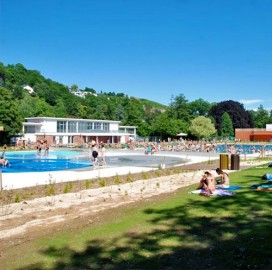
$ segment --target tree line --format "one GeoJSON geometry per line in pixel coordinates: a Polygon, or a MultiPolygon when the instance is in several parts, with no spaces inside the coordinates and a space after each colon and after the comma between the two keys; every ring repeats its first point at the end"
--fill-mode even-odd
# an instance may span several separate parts
{"type": "Polygon", "coordinates": [[[139,136],[144,137],[154,136],[164,139],[170,137],[174,137],[181,132],[186,133],[193,138],[207,138],[213,136],[219,136],[223,137],[234,136],[234,132],[235,128],[264,128],[266,124],[272,123],[272,111],[266,111],[261,104],[257,111],[250,110],[246,110],[241,103],[231,100],[224,101],[217,103],[210,103],[200,98],[190,103],[182,93],[177,96],[172,96],[168,106],[163,105],[153,101],[144,99],[137,97],[130,97],[123,93],[119,93],[102,91],[98,94],[95,89],[88,87],[84,89],[78,89],[76,83],[69,87],[45,77],[37,70],[29,70],[21,64],[11,65],[5,65],[0,62],[0,126],[4,126],[4,130],[0,134],[0,143],[8,142],[11,137],[21,132],[21,125],[25,118],[30,117],[63,117],[89,119],[114,120],[121,122],[121,125],[130,125],[137,126],[137,132],[139,136]],[[85,94],[85,98],[73,95],[72,90],[78,90],[85,94]],[[31,94],[24,86],[30,86],[34,91],[31,94]]]}

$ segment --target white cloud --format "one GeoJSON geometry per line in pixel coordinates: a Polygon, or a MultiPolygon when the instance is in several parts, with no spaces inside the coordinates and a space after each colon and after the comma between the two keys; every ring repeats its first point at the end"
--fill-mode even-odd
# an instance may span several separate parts
{"type": "Polygon", "coordinates": [[[245,105],[249,105],[254,104],[260,103],[259,104],[263,102],[265,100],[258,99],[254,99],[252,100],[240,100],[239,102],[245,105]]]}

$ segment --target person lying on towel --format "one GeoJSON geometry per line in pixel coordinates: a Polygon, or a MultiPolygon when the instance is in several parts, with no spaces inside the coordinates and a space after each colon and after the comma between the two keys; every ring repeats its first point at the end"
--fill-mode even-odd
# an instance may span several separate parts
{"type": "Polygon", "coordinates": [[[208,194],[212,194],[215,189],[215,181],[214,177],[210,172],[206,171],[203,176],[200,180],[199,187],[198,185],[197,189],[203,189],[203,192],[208,194]]]}
{"type": "Polygon", "coordinates": [[[217,183],[218,185],[216,186],[225,187],[223,188],[228,188],[230,186],[230,182],[228,174],[221,169],[219,167],[218,169],[217,167],[216,172],[220,177],[219,181],[217,183]]]}

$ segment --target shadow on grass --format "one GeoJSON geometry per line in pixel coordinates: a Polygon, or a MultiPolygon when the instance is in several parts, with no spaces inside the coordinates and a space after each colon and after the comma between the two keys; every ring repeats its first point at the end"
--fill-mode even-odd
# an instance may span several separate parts
{"type": "Polygon", "coordinates": [[[245,188],[235,196],[222,198],[216,197],[204,197],[196,195],[188,195],[181,205],[177,203],[159,208],[150,208],[144,210],[151,229],[147,232],[141,232],[136,229],[122,235],[117,238],[102,241],[97,239],[88,242],[85,249],[79,252],[68,247],[61,248],[49,247],[42,251],[42,254],[55,259],[53,267],[48,268],[42,264],[30,265],[19,270],[37,270],[50,269],[54,270],[73,269],[206,269],[272,269],[271,245],[272,241],[271,228],[272,221],[271,208],[271,198],[272,193],[258,192],[245,188]]]}

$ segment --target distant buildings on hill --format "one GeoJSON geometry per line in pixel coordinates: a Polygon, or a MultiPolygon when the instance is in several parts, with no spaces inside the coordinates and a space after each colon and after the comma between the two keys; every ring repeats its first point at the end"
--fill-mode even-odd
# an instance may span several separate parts
{"type": "Polygon", "coordinates": [[[70,93],[71,93],[79,97],[84,98],[85,98],[87,94],[90,94],[94,96],[96,96],[98,95],[94,92],[86,91],[78,89],[74,90],[75,89],[69,89],[70,93]]]}

